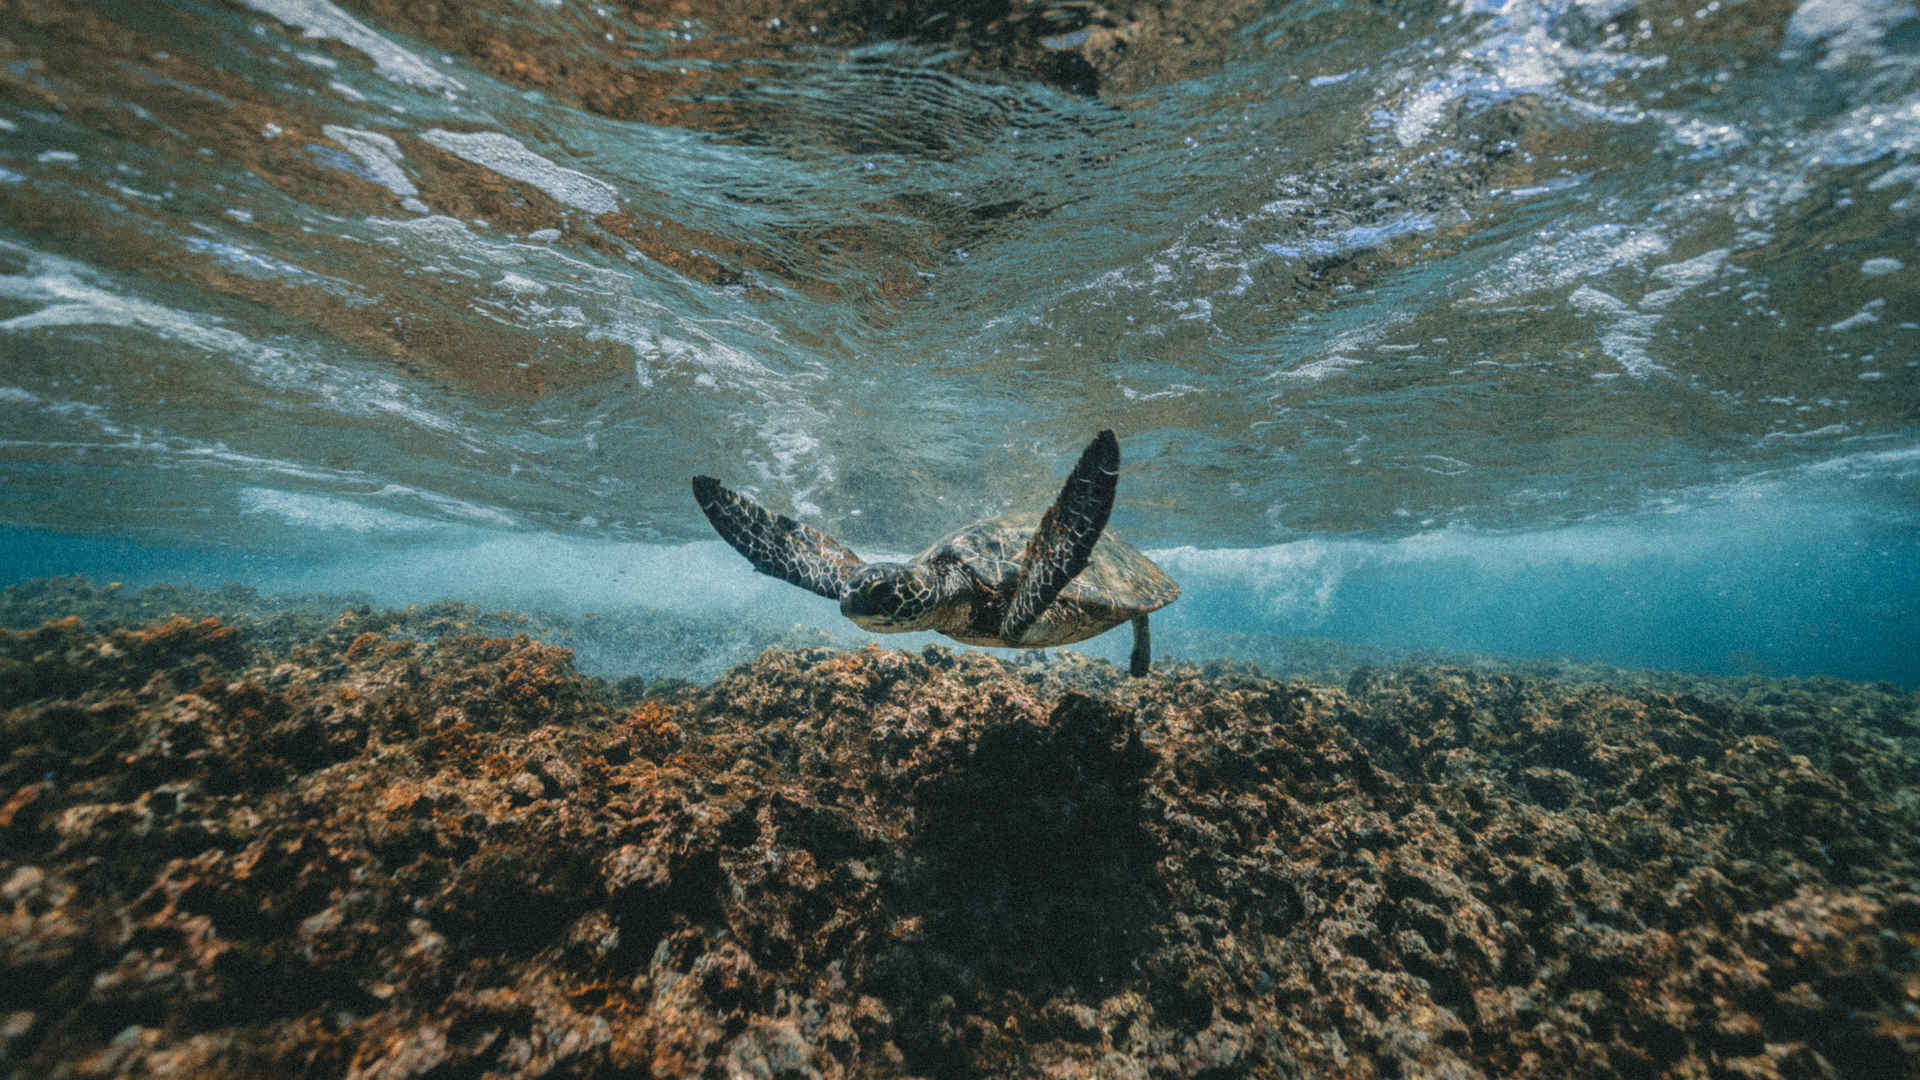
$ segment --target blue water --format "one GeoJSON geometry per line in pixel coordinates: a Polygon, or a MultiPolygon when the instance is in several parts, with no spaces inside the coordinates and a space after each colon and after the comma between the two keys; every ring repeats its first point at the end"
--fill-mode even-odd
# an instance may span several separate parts
{"type": "MultiPolygon", "coordinates": [[[[770,631],[799,622],[859,640],[826,602],[756,576],[708,531],[685,482],[707,472],[869,553],[909,554],[968,520],[1043,505],[1094,430],[1119,431],[1124,463],[1113,528],[1162,562],[1187,592],[1155,621],[1160,651],[1202,660],[1293,637],[1415,651],[1573,657],[1677,670],[1839,675],[1920,685],[1920,255],[1920,22],[1910,4],[1871,0],[1635,7],[1623,3],[1168,5],[1137,15],[890,20],[829,4],[805,27],[748,3],[690,23],[665,7],[490,0],[416,20],[318,0],[251,0],[238,4],[63,4],[17,21],[0,85],[0,582],[53,574],[360,593],[394,604],[455,597],[491,606],[723,616],[770,631]]],[[[1117,659],[1124,633],[1085,648],[1117,659]]]]}

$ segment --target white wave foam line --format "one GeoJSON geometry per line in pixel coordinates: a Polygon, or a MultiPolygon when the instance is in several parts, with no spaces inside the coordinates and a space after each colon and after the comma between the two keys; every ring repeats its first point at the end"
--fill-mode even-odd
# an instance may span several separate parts
{"type": "Polygon", "coordinates": [[[1286,258],[1300,258],[1308,255],[1331,257],[1367,251],[1382,247],[1399,238],[1433,231],[1437,225],[1431,216],[1423,214],[1405,214],[1375,225],[1355,225],[1325,236],[1309,237],[1296,244],[1267,243],[1262,245],[1267,252],[1286,258]]]}
{"type": "Polygon", "coordinates": [[[1359,542],[1307,540],[1256,548],[1198,548],[1190,545],[1147,552],[1191,592],[1218,590],[1250,596],[1270,616],[1311,624],[1322,621],[1331,613],[1339,585],[1349,572],[1366,562],[1367,546],[1359,542]]]}
{"type": "Polygon", "coordinates": [[[82,280],[85,269],[81,264],[10,243],[0,242],[0,250],[22,257],[28,264],[26,274],[0,275],[0,297],[45,305],[37,310],[0,321],[0,330],[15,332],[37,329],[90,325],[135,327],[212,352],[239,354],[252,347],[250,340],[238,332],[204,324],[177,310],[116,294],[82,280]]]}
{"type": "Polygon", "coordinates": [[[353,470],[336,470],[236,451],[222,443],[204,443],[180,437],[135,432],[131,440],[119,448],[178,457],[252,475],[264,473],[303,481],[363,485],[373,482],[371,475],[353,470]]]}
{"type": "Polygon", "coordinates": [[[1363,572],[1384,568],[1429,567],[1471,568],[1480,573],[1508,576],[1634,565],[1707,564],[1733,557],[1754,546],[1844,531],[1873,519],[1882,527],[1914,516],[1903,504],[1869,514],[1867,506],[1838,484],[1910,483],[1920,478],[1920,445],[1853,451],[1808,464],[1666,494],[1632,517],[1521,532],[1487,532],[1453,525],[1396,539],[1310,539],[1251,548],[1172,547],[1148,551],[1195,597],[1211,592],[1248,598],[1269,615],[1311,626],[1336,610],[1341,584],[1363,572]]]}
{"type": "Polygon", "coordinates": [[[1167,569],[1193,598],[1212,593],[1249,598],[1265,615],[1303,626],[1317,625],[1336,611],[1342,585],[1354,576],[1383,569],[1412,567],[1465,568],[1500,576],[1673,560],[1691,562],[1711,558],[1738,540],[1721,529],[1698,525],[1684,530],[1638,522],[1613,525],[1570,526],[1555,530],[1513,534],[1492,534],[1457,528],[1436,530],[1396,540],[1301,541],[1259,548],[1213,549],[1186,547],[1150,551],[1149,555],[1167,569]]]}
{"type": "Polygon", "coordinates": [[[388,484],[362,497],[311,493],[256,486],[241,488],[238,494],[243,513],[270,515],[295,528],[350,532],[360,534],[414,533],[448,528],[448,517],[474,525],[496,528],[513,528],[517,522],[501,510],[399,484],[388,484]],[[382,500],[423,505],[435,516],[427,516],[370,505],[368,500],[382,500]]]}
{"type": "Polygon", "coordinates": [[[456,132],[435,128],[421,133],[422,139],[463,159],[507,177],[532,184],[562,204],[597,215],[618,211],[617,189],[613,185],[572,169],[563,167],[529,149],[518,140],[503,133],[490,131],[456,132]]]}
{"type": "Polygon", "coordinates": [[[272,516],[288,525],[307,530],[343,531],[361,534],[415,532],[430,528],[434,522],[368,506],[348,499],[258,487],[241,489],[237,494],[242,513],[272,516]]]}
{"type": "Polygon", "coordinates": [[[1349,368],[1364,366],[1365,362],[1348,356],[1336,354],[1301,362],[1290,368],[1269,373],[1264,379],[1283,379],[1292,382],[1315,383],[1349,368]]]}
{"type": "Polygon", "coordinates": [[[1835,474],[1842,474],[1851,479],[1912,479],[1920,475],[1920,445],[1886,450],[1859,451],[1805,466],[1804,470],[1807,475],[1815,477],[1830,477],[1835,474]]]}
{"type": "Polygon", "coordinates": [[[518,523],[511,515],[497,508],[410,486],[388,483],[371,495],[376,498],[412,501],[426,505],[441,515],[455,517],[477,524],[499,527],[515,527],[518,523]]]}
{"type": "MultiPolygon", "coordinates": [[[[290,587],[330,591],[371,591],[387,604],[462,599],[493,606],[584,612],[642,608],[694,615],[734,614],[744,619],[766,619],[847,628],[835,605],[826,600],[793,602],[797,594],[790,585],[752,572],[728,546],[716,540],[674,545],[628,543],[560,536],[543,532],[464,531],[454,526],[444,543],[365,553],[297,573],[290,587]]],[[[363,519],[352,510],[333,506],[311,507],[322,527],[346,531],[363,519]]],[[[271,507],[301,512],[300,502],[275,499],[268,502],[271,507]]]]}
{"type": "Polygon", "coordinates": [[[450,95],[466,88],[459,80],[441,73],[421,58],[384,37],[326,0],[241,0],[247,7],[301,30],[306,38],[336,40],[368,56],[378,73],[391,81],[450,95]]]}

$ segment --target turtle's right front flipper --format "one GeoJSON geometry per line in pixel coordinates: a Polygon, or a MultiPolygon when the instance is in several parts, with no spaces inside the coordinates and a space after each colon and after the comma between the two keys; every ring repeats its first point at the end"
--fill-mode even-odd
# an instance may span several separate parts
{"type": "Polygon", "coordinates": [[[1017,647],[1025,634],[1087,563],[1109,517],[1116,490],[1120,451],[1112,430],[1102,430],[1086,448],[1053,505],[1047,511],[1023,553],[1021,569],[999,631],[1005,643],[1017,647]]]}
{"type": "Polygon", "coordinates": [[[696,500],[719,535],[761,572],[831,599],[839,600],[846,591],[849,579],[864,563],[853,551],[817,530],[770,511],[707,476],[695,476],[691,483],[696,500]]]}

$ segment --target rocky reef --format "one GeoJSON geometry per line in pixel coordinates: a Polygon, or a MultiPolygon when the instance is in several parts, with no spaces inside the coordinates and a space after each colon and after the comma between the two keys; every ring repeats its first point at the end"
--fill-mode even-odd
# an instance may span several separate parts
{"type": "Polygon", "coordinates": [[[615,685],[581,674],[568,651],[523,634],[421,633],[391,612],[278,622],[153,614],[145,623],[88,622],[80,613],[0,636],[0,1070],[23,1076],[1441,1076],[1902,1077],[1920,1075],[1920,697],[1893,687],[1799,680],[1621,687],[1458,666],[1360,670],[1341,684],[1272,681],[1251,670],[1181,666],[1133,681],[1099,660],[1010,665],[978,653],[773,648],[708,685],[615,685]]]}

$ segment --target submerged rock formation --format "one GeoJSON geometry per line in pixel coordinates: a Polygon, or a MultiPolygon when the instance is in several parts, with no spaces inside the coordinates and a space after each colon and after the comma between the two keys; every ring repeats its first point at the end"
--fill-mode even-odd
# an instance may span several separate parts
{"type": "Polygon", "coordinates": [[[1833,682],[1747,680],[1743,695],[1612,688],[1445,668],[1362,671],[1341,688],[1186,668],[1131,682],[1102,662],[1010,667],[981,654],[771,650],[706,687],[637,698],[577,672],[567,651],[521,636],[414,639],[389,617],[353,611],[295,641],[209,618],[91,627],[72,617],[0,639],[0,1060],[9,1076],[982,1076],[1910,1076],[1920,1072],[1920,708],[1913,693],[1833,682]]]}

